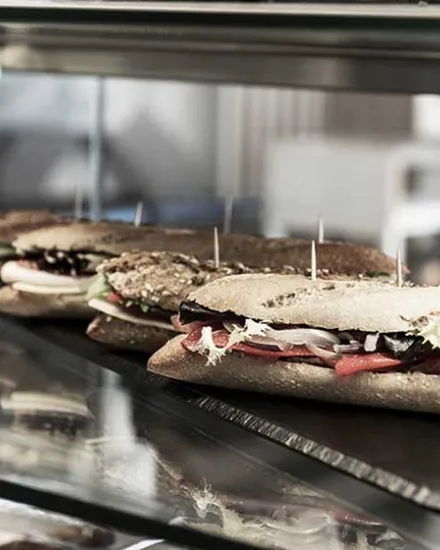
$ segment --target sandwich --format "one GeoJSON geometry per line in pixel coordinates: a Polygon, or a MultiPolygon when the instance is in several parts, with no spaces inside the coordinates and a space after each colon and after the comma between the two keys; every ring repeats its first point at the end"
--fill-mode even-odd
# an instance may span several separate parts
{"type": "MultiPolygon", "coordinates": [[[[144,253],[126,253],[119,259],[108,260],[98,267],[99,276],[88,292],[89,306],[100,313],[89,326],[87,333],[94,340],[121,348],[154,352],[176,333],[170,319],[178,312],[179,304],[195,289],[211,281],[234,274],[273,272],[290,274],[307,271],[306,266],[310,266],[310,244],[286,239],[260,239],[252,236],[225,236],[223,242],[226,258],[233,258],[216,268],[213,261],[205,259],[211,250],[211,238],[208,250],[204,249],[205,243],[199,238],[198,248],[203,253],[198,258],[187,254],[162,252],[144,253]],[[239,257],[240,253],[248,260],[248,264],[232,260],[239,257]],[[293,260],[295,268],[284,265],[282,260],[293,260]]],[[[327,259],[325,265],[331,267],[330,254],[334,256],[337,272],[389,273],[391,259],[368,247],[339,243],[327,243],[317,246],[321,261],[327,259]]],[[[333,273],[333,268],[320,270],[322,276],[333,273]]]]}
{"type": "MultiPolygon", "coordinates": [[[[85,291],[101,262],[131,250],[153,251],[157,250],[177,252],[188,254],[194,253],[201,259],[212,258],[213,247],[212,232],[144,226],[137,227],[131,224],[104,222],[70,222],[66,220],[53,227],[48,227],[22,234],[13,242],[14,249],[19,258],[6,262],[1,269],[0,277],[7,286],[0,289],[0,312],[19,316],[34,317],[91,317],[92,313],[87,304],[85,291]]],[[[302,271],[309,263],[310,254],[309,243],[288,239],[269,239],[240,235],[222,235],[219,240],[222,259],[227,262],[241,262],[253,265],[277,267],[289,264],[302,271]]],[[[323,243],[317,251],[320,268],[328,267],[344,273],[366,272],[367,268],[375,272],[392,273],[394,264],[390,258],[368,247],[339,243],[323,243]]]]}
{"type": "MultiPolygon", "coordinates": [[[[97,341],[121,348],[152,352],[158,349],[177,333],[178,329],[173,325],[173,317],[178,313],[179,305],[190,293],[208,282],[230,275],[259,272],[261,268],[253,268],[240,263],[221,262],[217,268],[212,260],[201,260],[193,256],[180,253],[160,252],[140,252],[136,253],[123,253],[121,257],[105,261],[98,268],[98,276],[88,290],[89,306],[99,314],[89,326],[87,332],[88,336],[97,341]]],[[[278,269],[281,273],[293,273],[294,269],[287,267],[278,269]]],[[[266,268],[266,272],[271,272],[272,268],[266,268]]]]}
{"type": "Polygon", "coordinates": [[[195,248],[198,242],[207,249],[212,247],[212,235],[201,236],[196,232],[191,230],[158,228],[146,225],[137,227],[130,224],[106,222],[70,222],[66,220],[54,227],[48,227],[22,234],[13,242],[14,251],[18,257],[7,262],[1,267],[0,276],[6,286],[0,289],[0,312],[18,316],[31,317],[80,317],[90,318],[94,315],[87,305],[86,290],[96,272],[97,266],[106,259],[120,255],[123,251],[135,249],[152,250],[158,249],[195,248]]]}
{"type": "Polygon", "coordinates": [[[191,293],[181,306],[179,316],[180,327],[185,333],[174,338],[149,359],[148,368],[153,372],[175,379],[236,389],[342,403],[440,413],[440,287],[396,286],[392,281],[380,279],[360,280],[334,278],[313,280],[300,275],[246,274],[217,280],[191,293]]]}
{"type": "Polygon", "coordinates": [[[61,218],[47,210],[13,210],[0,213],[0,263],[15,257],[15,250],[12,243],[20,234],[47,226],[55,225],[61,222],[61,218]]]}

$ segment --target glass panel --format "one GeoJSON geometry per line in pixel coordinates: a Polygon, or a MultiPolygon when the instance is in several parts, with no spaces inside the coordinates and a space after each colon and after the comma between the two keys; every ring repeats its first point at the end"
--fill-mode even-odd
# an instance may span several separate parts
{"type": "MultiPolygon", "coordinates": [[[[3,325],[0,363],[2,375],[0,454],[1,480],[77,498],[82,501],[100,504],[145,518],[155,518],[166,524],[182,526],[263,547],[293,549],[317,549],[374,548],[399,549],[414,548],[393,531],[373,520],[347,511],[331,498],[262,463],[263,455],[258,462],[232,449],[193,425],[192,421],[167,408],[162,401],[130,392],[117,375],[100,369],[95,364],[76,358],[72,361],[32,342],[18,344],[3,325]]],[[[8,521],[2,520],[0,507],[0,529],[8,521]]],[[[10,511],[6,503],[4,509],[10,511]]]]}

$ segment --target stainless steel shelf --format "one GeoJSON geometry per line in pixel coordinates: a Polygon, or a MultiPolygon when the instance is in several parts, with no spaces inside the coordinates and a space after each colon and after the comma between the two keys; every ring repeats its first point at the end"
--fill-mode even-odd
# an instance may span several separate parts
{"type": "Polygon", "coordinates": [[[297,4],[234,4],[151,2],[90,2],[84,0],[69,2],[0,2],[0,64],[5,70],[40,71],[219,82],[325,88],[382,92],[435,93],[440,90],[440,6],[411,5],[297,4]]]}

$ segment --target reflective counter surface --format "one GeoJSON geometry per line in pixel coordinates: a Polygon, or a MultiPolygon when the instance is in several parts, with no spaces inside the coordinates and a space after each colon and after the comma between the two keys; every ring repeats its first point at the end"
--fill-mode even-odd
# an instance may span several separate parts
{"type": "Polygon", "coordinates": [[[369,517],[361,510],[351,511],[328,493],[319,490],[324,470],[317,469],[305,484],[305,464],[294,460],[295,452],[289,455],[296,466],[296,476],[283,472],[269,446],[241,430],[175,399],[164,391],[148,386],[129,389],[121,377],[60,347],[56,340],[47,344],[18,325],[1,319],[0,324],[0,407],[0,496],[7,500],[0,501],[0,543],[9,544],[11,539],[58,547],[71,546],[72,542],[65,534],[79,529],[74,519],[54,519],[53,511],[105,526],[104,530],[88,526],[86,530],[94,545],[141,550],[156,540],[200,548],[240,548],[240,544],[279,549],[370,549],[402,550],[436,546],[437,533],[431,531],[421,547],[415,535],[401,535],[384,523],[369,517]],[[28,508],[25,504],[34,505],[52,514],[28,508]]]}

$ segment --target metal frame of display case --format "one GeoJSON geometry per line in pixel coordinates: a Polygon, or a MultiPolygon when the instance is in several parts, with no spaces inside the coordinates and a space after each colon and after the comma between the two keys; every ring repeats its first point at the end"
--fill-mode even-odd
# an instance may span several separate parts
{"type": "Polygon", "coordinates": [[[0,64],[4,70],[38,71],[217,82],[225,82],[386,92],[436,92],[440,87],[440,7],[422,5],[402,6],[307,4],[250,4],[159,2],[100,2],[68,1],[19,2],[1,1],[0,6],[0,64]]]}

